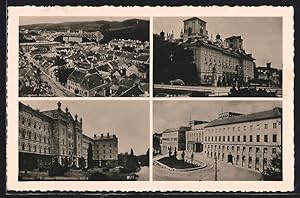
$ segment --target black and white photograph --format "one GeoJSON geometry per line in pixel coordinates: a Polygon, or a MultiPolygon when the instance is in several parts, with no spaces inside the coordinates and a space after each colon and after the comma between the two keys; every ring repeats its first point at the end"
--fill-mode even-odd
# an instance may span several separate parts
{"type": "Polygon", "coordinates": [[[163,101],[154,101],[153,120],[153,181],[282,181],[282,101],[163,101]]]}
{"type": "Polygon", "coordinates": [[[19,181],[62,180],[77,181],[81,180],[94,181],[149,181],[149,141],[150,137],[149,132],[149,102],[145,101],[136,101],[133,103],[129,101],[89,101],[88,103],[84,101],[62,101],[19,101],[19,139],[18,143],[19,157],[19,181]]]}
{"type": "Polygon", "coordinates": [[[36,96],[43,97],[143,97],[149,97],[149,50],[150,46],[149,41],[149,18],[113,17],[69,17],[57,16],[45,17],[41,16],[27,17],[19,17],[19,97],[26,97],[36,96]]]}
{"type": "Polygon", "coordinates": [[[155,97],[200,97],[204,96],[223,97],[282,97],[282,71],[283,67],[282,56],[282,17],[198,17],[154,17],[153,22],[153,73],[154,88],[153,92],[155,97]]]}

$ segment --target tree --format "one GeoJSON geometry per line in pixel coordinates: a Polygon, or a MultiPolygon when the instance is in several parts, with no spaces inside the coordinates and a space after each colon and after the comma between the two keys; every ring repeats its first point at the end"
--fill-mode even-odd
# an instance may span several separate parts
{"type": "Polygon", "coordinates": [[[93,166],[93,152],[92,145],[93,144],[89,143],[88,152],[88,160],[87,158],[88,164],[88,168],[92,168],[93,166]]]}
{"type": "Polygon", "coordinates": [[[177,43],[172,43],[165,40],[159,35],[154,35],[154,50],[153,48],[154,56],[154,82],[157,83],[162,83],[160,82],[168,83],[172,80],[177,79],[182,79],[186,83],[198,83],[199,79],[197,73],[196,64],[195,66],[193,52],[187,48],[177,43]]]}
{"type": "Polygon", "coordinates": [[[280,146],[277,153],[273,155],[272,159],[269,161],[268,166],[262,173],[265,180],[272,181],[282,181],[282,155],[281,146],[280,146]]]}
{"type": "Polygon", "coordinates": [[[134,153],[132,148],[131,147],[130,155],[133,156],[134,156],[134,153]]]}

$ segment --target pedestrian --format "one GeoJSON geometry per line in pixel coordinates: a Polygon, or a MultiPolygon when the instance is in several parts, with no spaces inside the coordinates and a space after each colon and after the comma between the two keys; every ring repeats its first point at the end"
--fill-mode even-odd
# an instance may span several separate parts
{"type": "Polygon", "coordinates": [[[192,151],[191,158],[191,163],[193,163],[193,161],[194,155],[192,151]]]}

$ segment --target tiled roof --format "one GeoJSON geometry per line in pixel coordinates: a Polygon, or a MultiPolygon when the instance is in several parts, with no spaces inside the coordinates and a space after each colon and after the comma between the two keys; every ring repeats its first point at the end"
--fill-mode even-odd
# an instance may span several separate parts
{"type": "Polygon", "coordinates": [[[274,118],[278,118],[282,116],[282,108],[277,107],[273,109],[266,111],[254,113],[243,115],[231,117],[230,118],[218,119],[212,121],[205,127],[211,127],[230,124],[236,123],[240,123],[253,121],[258,120],[262,120],[274,118]]]}
{"type": "Polygon", "coordinates": [[[74,69],[73,71],[68,78],[68,80],[72,81],[76,83],[81,83],[83,79],[86,74],[85,72],[78,70],[74,69]]]}
{"type": "Polygon", "coordinates": [[[101,77],[96,73],[93,74],[88,75],[87,74],[81,84],[81,86],[87,89],[88,90],[90,90],[99,86],[103,84],[103,81],[101,77]]]}

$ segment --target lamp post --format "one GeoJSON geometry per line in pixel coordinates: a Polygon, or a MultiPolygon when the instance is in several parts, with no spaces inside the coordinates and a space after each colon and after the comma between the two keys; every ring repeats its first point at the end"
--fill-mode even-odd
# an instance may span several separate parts
{"type": "Polygon", "coordinates": [[[217,181],[217,156],[215,154],[215,181],[217,181]]]}

